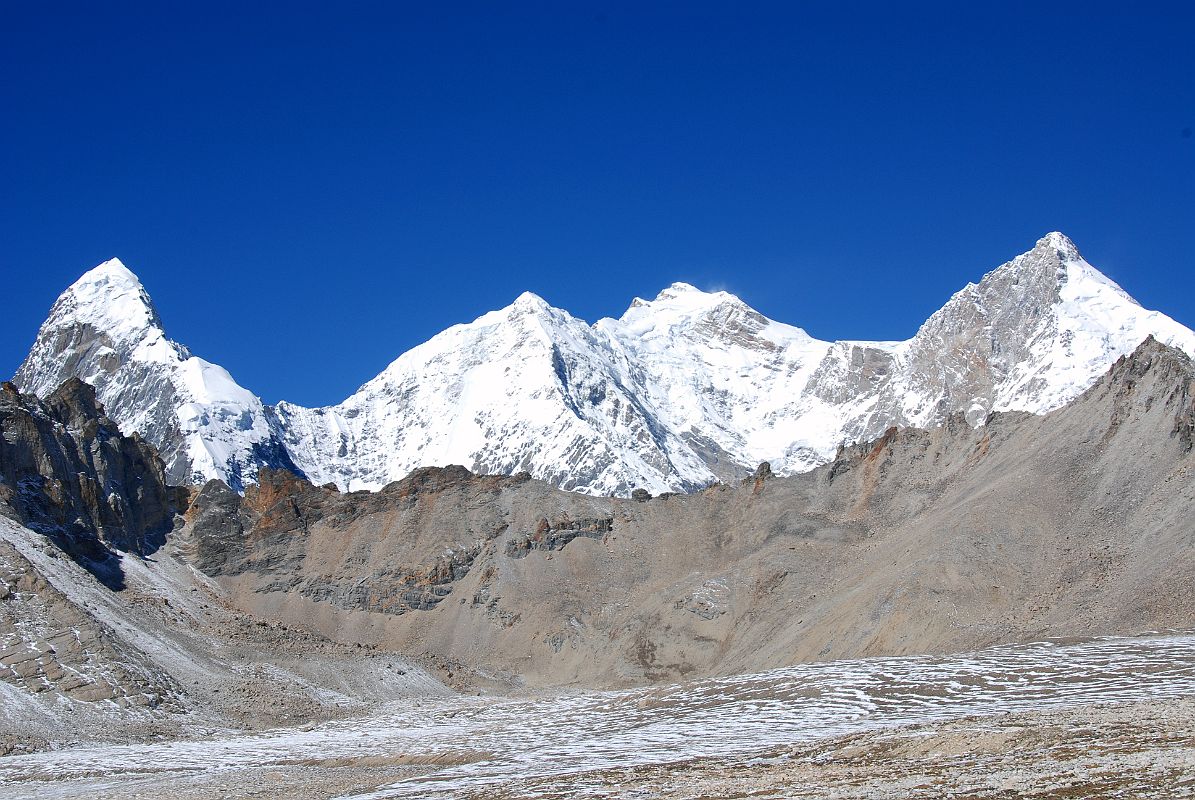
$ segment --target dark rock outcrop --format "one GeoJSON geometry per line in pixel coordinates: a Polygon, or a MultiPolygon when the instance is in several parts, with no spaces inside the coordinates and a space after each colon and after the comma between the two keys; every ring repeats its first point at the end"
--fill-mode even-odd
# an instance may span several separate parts
{"type": "Polygon", "coordinates": [[[507,543],[505,550],[506,555],[513,558],[524,558],[531,550],[548,551],[561,550],[570,542],[579,537],[602,540],[613,528],[613,517],[590,518],[573,520],[565,514],[551,522],[546,518],[540,519],[534,532],[520,537],[512,537],[507,543]]]}
{"type": "MultiPolygon", "coordinates": [[[[210,481],[199,491],[186,513],[188,528],[186,558],[199,570],[212,577],[250,575],[263,576],[262,592],[294,591],[301,596],[340,608],[393,614],[432,609],[451,593],[456,583],[468,573],[477,558],[508,526],[490,507],[494,497],[504,489],[519,486],[531,480],[527,472],[510,476],[477,476],[460,465],[422,468],[376,492],[341,493],[333,486],[316,487],[304,478],[283,469],[262,468],[257,484],[247,488],[242,498],[220,481],[210,481]],[[415,555],[403,552],[383,565],[362,573],[310,575],[322,566],[312,562],[310,533],[316,526],[345,532],[345,552],[338,554],[357,566],[371,561],[374,553],[397,544],[373,533],[352,547],[350,533],[359,527],[358,520],[384,515],[422,519],[445,512],[457,522],[440,549],[415,555]],[[484,518],[471,525],[457,511],[480,507],[484,518]]],[[[578,528],[572,536],[586,534],[578,528]]]]}
{"type": "Polygon", "coordinates": [[[137,435],[124,436],[98,403],[92,386],[72,377],[44,400],[19,392],[11,382],[0,385],[0,500],[22,524],[49,537],[65,552],[110,584],[119,582],[110,565],[102,566],[115,549],[145,555],[157,549],[173,526],[174,507],[181,495],[166,484],[164,467],[155,449],[137,435]]]}

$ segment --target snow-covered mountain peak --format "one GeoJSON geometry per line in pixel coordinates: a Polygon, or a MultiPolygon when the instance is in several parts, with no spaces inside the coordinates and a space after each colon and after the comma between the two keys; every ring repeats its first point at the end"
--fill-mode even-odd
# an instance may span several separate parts
{"type": "Polygon", "coordinates": [[[113,258],[98,265],[85,273],[59,297],[43,327],[62,328],[77,324],[86,324],[106,333],[111,338],[125,341],[151,339],[156,341],[165,339],[160,319],[151,299],[137,276],[118,259],[113,258]]]}
{"type": "Polygon", "coordinates": [[[141,285],[139,278],[118,258],[114,257],[103,262],[85,273],[75,282],[74,286],[89,283],[103,283],[112,282],[141,285]]]}
{"type": "Polygon", "coordinates": [[[275,437],[261,400],[235,382],[224,368],[193,356],[188,349],[167,337],[153,303],[138,277],[118,259],[111,259],[88,271],[58,297],[14,380],[23,390],[45,397],[69,377],[78,377],[92,385],[107,412],[126,433],[139,432],[159,448],[172,482],[186,484],[218,476],[237,488],[254,479],[261,465],[294,467],[275,437]]]}
{"type": "Polygon", "coordinates": [[[485,328],[503,324],[519,326],[534,325],[550,327],[563,318],[568,316],[567,312],[553,306],[537,294],[526,290],[507,306],[484,314],[471,322],[460,324],[448,329],[445,333],[461,329],[485,328]]]}
{"type": "Polygon", "coordinates": [[[741,302],[738,298],[725,292],[705,292],[690,284],[683,282],[674,282],[659,292],[654,299],[649,301],[637,296],[633,298],[621,320],[625,320],[628,314],[640,308],[647,307],[655,309],[676,309],[689,310],[706,308],[712,305],[729,300],[741,302]]]}
{"type": "Polygon", "coordinates": [[[637,297],[618,321],[624,325],[634,326],[645,320],[653,320],[653,327],[658,327],[657,323],[672,325],[678,322],[691,321],[721,306],[731,306],[744,309],[749,308],[739,298],[724,291],[706,292],[685,283],[673,283],[658,294],[653,300],[647,301],[637,297]]]}
{"type": "Polygon", "coordinates": [[[690,339],[702,346],[714,342],[721,342],[725,346],[739,346],[755,350],[782,347],[795,342],[803,344],[815,342],[803,329],[770,320],[738,297],[726,291],[706,292],[686,283],[674,283],[659,293],[654,300],[647,301],[637,298],[618,320],[603,319],[596,327],[630,343],[634,340],[670,342],[679,338],[690,339]]]}
{"type": "Polygon", "coordinates": [[[739,298],[725,291],[719,291],[707,292],[685,282],[674,282],[664,289],[660,291],[652,303],[664,306],[701,308],[725,302],[742,302],[739,298]]]}
{"type": "Polygon", "coordinates": [[[548,302],[538,295],[529,291],[523,291],[508,308],[517,311],[524,312],[528,311],[538,313],[549,311],[553,308],[548,302]]]}
{"type": "Polygon", "coordinates": [[[1037,241],[1034,249],[1045,248],[1053,249],[1063,260],[1081,257],[1077,247],[1071,239],[1060,231],[1052,231],[1037,241]]]}
{"type": "Polygon", "coordinates": [[[1169,344],[1192,351],[1195,334],[1161,314],[1146,311],[1118,285],[1087,262],[1069,238],[1055,231],[1039,239],[1033,248],[987,273],[977,284],[969,284],[929,318],[911,342],[906,364],[917,366],[899,386],[906,399],[900,401],[905,417],[918,425],[932,424],[940,407],[963,407],[962,397],[974,399],[967,418],[979,422],[988,411],[1029,410],[1040,414],[1065,404],[1086,389],[1117,357],[1131,351],[1150,333],[1169,344]]]}
{"type": "Polygon", "coordinates": [[[1056,231],[955,294],[908,340],[900,342],[818,341],[801,329],[773,321],[732,294],[675,282],[648,301],[637,297],[620,319],[604,318],[592,326],[527,291],[502,308],[450,328],[403,354],[343,403],[313,410],[287,403],[268,408],[221,369],[166,338],[151,301],[136,276],[115,259],[90,270],[59,298],[16,378],[23,390],[46,395],[72,375],[92,383],[109,413],[127,431],[137,430],[161,449],[174,481],[186,483],[219,476],[238,488],[254,479],[261,465],[297,467],[316,483],[335,481],[342,489],[379,488],[420,466],[460,463],[479,472],[527,472],[561,487],[595,493],[690,490],[716,480],[737,480],[765,459],[779,475],[808,469],[831,458],[839,444],[875,437],[892,425],[933,426],[957,411],[978,425],[994,410],[1050,411],[1079,395],[1120,355],[1132,351],[1147,335],[1195,354],[1195,334],[1158,312],[1146,310],[1086,261],[1070,239],[1056,231]]]}
{"type": "Polygon", "coordinates": [[[658,293],[656,300],[661,300],[680,297],[687,295],[707,295],[715,293],[706,292],[689,283],[677,281],[673,283],[658,293]]]}
{"type": "Polygon", "coordinates": [[[1027,289],[1036,294],[1036,299],[1042,302],[1055,303],[1071,298],[1090,298],[1102,295],[1109,302],[1124,303],[1140,309],[1139,304],[1115,282],[1085,260],[1072,240],[1056,230],[1039,239],[1033,248],[986,274],[973,291],[986,300],[991,300],[996,292],[1008,293],[1004,287],[1008,284],[1021,288],[1013,293],[1021,303],[1025,300],[1024,293],[1027,289]]]}

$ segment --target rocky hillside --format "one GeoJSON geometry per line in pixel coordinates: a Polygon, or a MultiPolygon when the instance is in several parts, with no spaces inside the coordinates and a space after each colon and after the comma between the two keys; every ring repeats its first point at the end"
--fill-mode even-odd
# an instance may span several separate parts
{"type": "Polygon", "coordinates": [[[527,475],[479,477],[461,468],[421,470],[374,493],[345,494],[272,470],[242,498],[215,481],[205,486],[187,512],[188,525],[176,535],[181,554],[220,584],[239,608],[313,627],[329,637],[442,655],[477,684],[627,684],[753,670],[806,660],[957,650],[1041,637],[1122,633],[1195,625],[1193,541],[1195,369],[1189,356],[1150,338],[1071,404],[1048,414],[994,413],[977,429],[959,412],[934,429],[891,429],[873,442],[840,449],[830,463],[797,477],[775,477],[766,466],[745,480],[691,494],[632,499],[601,498],[560,491],[527,475]]]}
{"type": "Polygon", "coordinates": [[[251,727],[295,723],[340,716],[377,700],[447,691],[434,678],[390,653],[331,642],[311,632],[231,610],[218,588],[177,558],[169,544],[176,510],[188,507],[191,492],[166,486],[163,465],[153,448],[135,435],[126,438],[103,413],[90,386],[73,378],[43,400],[18,393],[12,384],[0,385],[0,756],[92,739],[115,741],[193,735],[224,726],[251,727]]]}
{"type": "Polygon", "coordinates": [[[1055,232],[954,295],[910,340],[899,342],[822,341],[795,327],[768,319],[732,295],[675,283],[650,301],[636,299],[621,317],[589,324],[527,292],[506,308],[449,329],[401,356],[341,404],[315,410],[284,402],[268,407],[223,371],[168,338],[141,282],[116,260],[88,272],[57,301],[14,381],[24,390],[43,396],[73,375],[94,384],[103,403],[126,432],[138,431],[161,450],[173,483],[197,483],[218,477],[240,492],[263,467],[283,468],[345,490],[378,489],[420,467],[462,464],[479,473],[512,475],[524,471],[555,486],[591,494],[685,491],[743,477],[765,459],[779,475],[800,473],[832,459],[839,444],[870,440],[890,427],[933,427],[958,412],[976,426],[992,411],[1048,412],[1087,390],[1115,359],[1132,351],[1147,335],[1195,354],[1195,334],[1161,314],[1145,309],[1083,259],[1072,241],[1055,232]]]}

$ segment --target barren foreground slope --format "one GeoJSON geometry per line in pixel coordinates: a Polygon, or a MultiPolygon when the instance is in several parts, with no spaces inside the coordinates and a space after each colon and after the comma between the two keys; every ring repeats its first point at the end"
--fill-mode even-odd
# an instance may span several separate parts
{"type": "Polygon", "coordinates": [[[218,734],[163,743],[85,748],[0,759],[0,777],[6,796],[48,798],[113,797],[333,797],[375,798],[770,797],[900,798],[912,796],[1171,797],[1190,789],[1195,778],[1195,710],[1189,697],[1195,686],[1195,652],[1190,635],[1004,647],[957,656],[829,662],[762,673],[651,688],[515,699],[450,697],[392,702],[350,719],[248,735],[218,734]]]}

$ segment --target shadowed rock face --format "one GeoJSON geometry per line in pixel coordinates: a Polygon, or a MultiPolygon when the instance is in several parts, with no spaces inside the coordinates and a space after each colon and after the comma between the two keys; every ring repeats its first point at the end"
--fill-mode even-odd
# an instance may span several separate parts
{"type": "Polygon", "coordinates": [[[967,649],[1049,635],[1093,635],[1195,625],[1195,522],[1189,513],[1195,502],[1195,368],[1187,355],[1150,339],[1116,365],[1075,403],[1050,414],[998,413],[977,429],[959,412],[932,430],[894,428],[869,443],[840,449],[832,462],[803,476],[775,477],[766,463],[746,480],[692,494],[632,499],[581,496],[531,479],[473,475],[461,467],[421,470],[377,493],[337,493],[280,471],[264,471],[261,484],[241,498],[217,483],[206,486],[188,512],[190,523],[180,536],[197,567],[218,579],[242,608],[312,626],[335,638],[440,655],[484,674],[537,685],[638,683],[759,669],[806,660],[967,649]]]}
{"type": "Polygon", "coordinates": [[[173,525],[173,502],[179,499],[166,483],[163,465],[155,450],[138,436],[124,437],[96,401],[93,388],[73,377],[42,401],[31,395],[21,395],[11,383],[0,385],[0,499],[25,526],[45,534],[80,563],[91,563],[106,580],[119,580],[99,566],[116,550],[148,555],[160,546],[173,525]]]}

